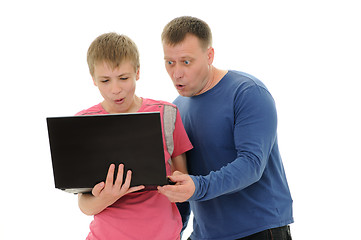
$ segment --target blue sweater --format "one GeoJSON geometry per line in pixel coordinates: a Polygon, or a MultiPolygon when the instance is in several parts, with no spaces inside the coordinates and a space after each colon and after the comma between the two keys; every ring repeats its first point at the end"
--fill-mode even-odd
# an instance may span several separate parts
{"type": "MultiPolygon", "coordinates": [[[[187,155],[188,169],[196,187],[194,195],[188,200],[194,215],[193,224],[192,240],[204,239],[223,240],[241,238],[271,228],[283,226],[293,222],[292,209],[292,201],[277,143],[277,115],[274,101],[264,84],[254,77],[244,73],[235,71],[229,71],[216,86],[201,95],[190,97],[179,96],[174,102],[179,108],[185,128],[194,147],[187,155]]],[[[184,204],[180,210],[186,225],[189,211],[184,204]]]]}

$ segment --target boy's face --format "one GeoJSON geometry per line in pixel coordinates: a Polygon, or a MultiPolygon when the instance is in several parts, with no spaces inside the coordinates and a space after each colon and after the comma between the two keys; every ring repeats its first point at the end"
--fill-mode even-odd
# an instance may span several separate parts
{"type": "Polygon", "coordinates": [[[130,61],[124,61],[119,67],[114,69],[104,62],[100,62],[94,66],[94,72],[93,79],[95,86],[97,86],[100,92],[104,99],[102,105],[105,110],[110,113],[119,113],[136,112],[140,108],[141,102],[139,98],[135,94],[136,82],[139,78],[139,67],[137,72],[134,71],[134,68],[130,61]]]}
{"type": "Polygon", "coordinates": [[[199,39],[193,35],[187,35],[182,42],[174,46],[163,43],[165,66],[168,73],[173,82],[174,85],[180,95],[187,97],[195,96],[203,92],[210,77],[210,67],[213,61],[214,53],[213,48],[203,49],[200,44],[199,39]]]}

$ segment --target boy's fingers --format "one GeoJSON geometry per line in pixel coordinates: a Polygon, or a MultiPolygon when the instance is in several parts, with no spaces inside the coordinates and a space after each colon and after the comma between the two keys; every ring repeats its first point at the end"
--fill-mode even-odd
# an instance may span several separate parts
{"type": "Polygon", "coordinates": [[[130,186],[131,178],[132,174],[131,170],[128,170],[127,173],[125,181],[123,186],[127,188],[127,190],[130,186]]]}
{"type": "Polygon", "coordinates": [[[111,184],[112,185],[113,185],[114,173],[115,169],[115,165],[113,164],[111,164],[108,170],[108,171],[105,183],[107,185],[111,184]]]}
{"type": "Polygon", "coordinates": [[[115,181],[114,186],[115,187],[119,189],[120,189],[123,182],[123,181],[124,165],[122,164],[120,164],[118,170],[117,176],[115,181]]]}
{"type": "Polygon", "coordinates": [[[100,193],[103,189],[105,185],[105,184],[106,183],[102,182],[97,184],[93,187],[92,192],[92,194],[96,197],[100,195],[100,193]]]}
{"type": "Polygon", "coordinates": [[[126,192],[129,193],[135,192],[141,190],[145,188],[145,186],[141,185],[142,186],[137,186],[129,188],[130,189],[126,192]]]}

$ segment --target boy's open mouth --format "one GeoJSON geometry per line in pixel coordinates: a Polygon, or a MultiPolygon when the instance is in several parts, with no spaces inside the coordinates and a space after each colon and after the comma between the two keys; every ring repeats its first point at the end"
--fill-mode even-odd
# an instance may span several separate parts
{"type": "Polygon", "coordinates": [[[125,98],[120,98],[122,99],[116,99],[115,102],[116,104],[120,104],[123,103],[125,98]]]}

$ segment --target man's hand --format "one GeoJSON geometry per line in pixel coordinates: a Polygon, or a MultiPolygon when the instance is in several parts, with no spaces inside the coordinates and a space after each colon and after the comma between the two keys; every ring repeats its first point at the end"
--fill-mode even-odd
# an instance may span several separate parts
{"type": "Polygon", "coordinates": [[[178,171],[175,171],[172,176],[169,176],[169,177],[171,181],[176,183],[177,184],[173,185],[158,186],[158,192],[164,195],[172,202],[182,202],[186,201],[194,194],[195,190],[195,185],[192,179],[188,174],[184,174],[178,171]]]}

